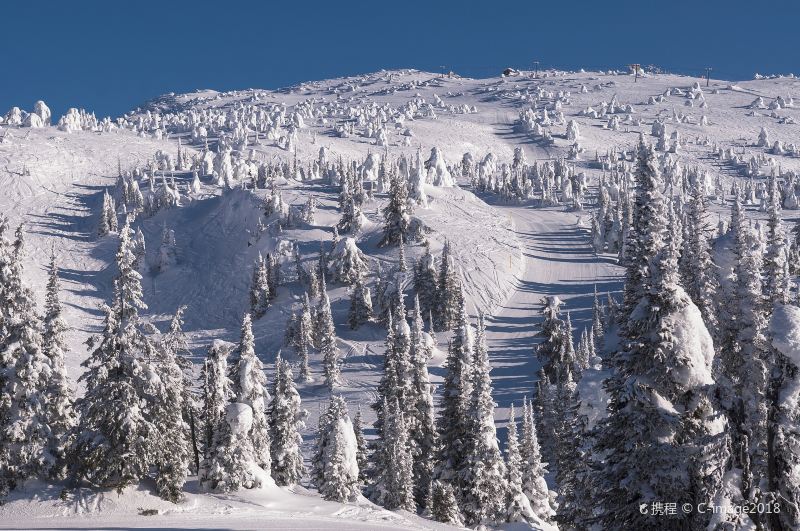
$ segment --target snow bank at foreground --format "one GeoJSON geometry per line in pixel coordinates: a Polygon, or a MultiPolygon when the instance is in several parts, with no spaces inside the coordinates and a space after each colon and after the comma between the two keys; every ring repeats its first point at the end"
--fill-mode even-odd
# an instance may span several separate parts
{"type": "Polygon", "coordinates": [[[178,504],[167,502],[153,494],[153,485],[144,484],[126,489],[121,493],[84,488],[73,491],[62,499],[61,486],[32,482],[14,492],[0,510],[0,528],[53,529],[84,528],[104,529],[117,528],[182,529],[452,529],[452,527],[427,520],[403,511],[391,512],[381,508],[362,498],[352,503],[344,504],[322,500],[317,494],[300,487],[290,489],[274,486],[240,491],[227,495],[198,493],[196,480],[186,484],[186,500],[178,504]],[[14,522],[10,527],[5,523],[14,522]]]}

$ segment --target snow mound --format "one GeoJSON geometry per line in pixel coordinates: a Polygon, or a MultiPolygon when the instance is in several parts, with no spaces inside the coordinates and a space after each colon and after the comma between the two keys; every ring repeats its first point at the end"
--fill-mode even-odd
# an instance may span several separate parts
{"type": "Polygon", "coordinates": [[[685,306],[664,318],[664,327],[673,331],[675,358],[677,362],[671,369],[672,380],[687,388],[695,388],[714,383],[712,372],[712,364],[714,356],[714,345],[709,332],[702,319],[701,313],[694,303],[689,300],[688,296],[682,293],[685,306]]]}
{"type": "Polygon", "coordinates": [[[790,305],[776,304],[769,325],[769,331],[772,337],[772,345],[780,352],[792,361],[795,365],[800,366],[800,308],[790,305]]]}

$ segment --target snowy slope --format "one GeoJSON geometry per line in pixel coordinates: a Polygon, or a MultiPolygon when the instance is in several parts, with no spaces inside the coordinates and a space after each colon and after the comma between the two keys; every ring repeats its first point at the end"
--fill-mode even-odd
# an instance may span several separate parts
{"type": "MultiPolygon", "coordinates": [[[[800,154],[771,152],[771,148],[754,146],[762,127],[767,129],[773,142],[800,143],[800,107],[768,108],[779,98],[800,100],[800,81],[793,78],[762,79],[735,83],[712,80],[708,88],[702,80],[671,75],[634,76],[584,72],[549,72],[543,78],[465,79],[414,71],[397,71],[301,84],[284,90],[206,91],[160,97],[125,117],[132,123],[157,111],[168,118],[172,112],[212,109],[234,112],[243,105],[280,105],[290,111],[311,103],[327,109],[327,115],[304,121],[291,151],[279,140],[260,135],[248,145],[253,160],[309,163],[326,147],[331,159],[357,160],[370,153],[427,158],[432,147],[440,148],[449,164],[457,163],[467,151],[479,160],[489,153],[510,164],[515,147],[522,147],[529,162],[564,157],[572,143],[565,138],[567,120],[578,122],[582,155],[571,163],[594,184],[604,169],[594,158],[615,150],[629,150],[657,119],[664,119],[668,135],[677,130],[684,141],[675,157],[681,164],[705,169],[727,181],[744,177],[748,159],[755,154],[772,158],[765,168],[800,169],[800,154]],[[386,147],[359,134],[340,135],[340,128],[349,121],[348,108],[388,117],[386,147]],[[541,142],[518,125],[519,112],[530,108],[541,113],[546,107],[552,119],[553,143],[541,142]],[[436,115],[398,120],[404,109],[421,107],[424,99],[436,115]],[[730,148],[745,163],[719,159],[715,152],[730,148]],[[617,111],[596,118],[588,111],[613,104],[617,111]],[[699,82],[704,105],[691,88],[699,82]],[[761,96],[764,108],[752,104],[761,96]]],[[[497,197],[473,193],[463,180],[460,188],[428,188],[430,205],[414,212],[433,231],[429,236],[434,254],[450,239],[465,283],[471,314],[487,311],[498,425],[505,426],[508,405],[533,392],[538,364],[532,354],[540,299],[545,295],[561,296],[578,333],[591,318],[592,291],[617,292],[622,286],[615,257],[594,255],[589,241],[589,213],[499,201],[497,197]]],[[[61,263],[67,321],[72,328],[67,366],[73,380],[81,373],[85,338],[99,329],[98,304],[110,297],[116,237],[97,238],[95,234],[102,190],[114,187],[118,165],[125,170],[144,165],[159,150],[176,154],[180,137],[183,149],[201,152],[205,142],[191,138],[190,128],[169,125],[141,136],[127,130],[62,132],[53,127],[34,129],[0,125],[0,211],[27,227],[26,275],[42,300],[46,259],[53,248],[61,263]]],[[[188,305],[186,327],[198,358],[213,337],[236,341],[242,313],[247,310],[251,269],[258,252],[275,252],[294,240],[310,256],[331,239],[338,191],[317,181],[287,181],[282,187],[285,202],[300,206],[312,193],[320,204],[314,225],[286,229],[279,235],[257,232],[264,190],[222,193],[206,178],[200,193],[190,194],[184,204],[140,221],[149,248],[143,284],[149,315],[159,327],[180,304],[188,305]],[[163,225],[176,231],[177,265],[162,273],[153,269],[163,225]]],[[[430,521],[386,512],[366,502],[347,507],[280,491],[227,500],[194,492],[185,506],[173,509],[142,492],[121,494],[121,509],[86,502],[101,525],[153,526],[153,517],[129,520],[139,503],[169,510],[158,526],[194,527],[193,518],[208,518],[199,526],[258,527],[265,516],[289,528],[339,525],[339,519],[353,518],[353,527],[435,527],[430,521]]],[[[361,404],[368,424],[373,420],[370,405],[380,373],[385,330],[373,324],[352,333],[345,324],[349,294],[344,286],[331,286],[330,292],[340,349],[345,352],[343,393],[352,409],[361,404]]],[[[285,323],[302,293],[287,286],[265,316],[254,324],[258,355],[270,365],[281,347],[285,323]]],[[[4,508],[19,528],[24,518],[69,514],[74,526],[81,526],[83,511],[63,506],[51,488],[35,504],[22,495],[4,508]]],[[[384,195],[380,194],[364,208],[369,222],[359,239],[359,248],[387,268],[396,263],[397,250],[378,248],[384,195]]],[[[311,414],[304,437],[307,456],[320,407],[327,401],[319,359],[312,359],[312,371],[318,382],[299,385],[303,403],[311,414]]],[[[420,244],[406,249],[410,259],[422,253],[420,244]]],[[[191,175],[176,171],[176,181],[187,184],[191,175]]],[[[438,380],[443,371],[435,366],[430,370],[438,380]]]]}

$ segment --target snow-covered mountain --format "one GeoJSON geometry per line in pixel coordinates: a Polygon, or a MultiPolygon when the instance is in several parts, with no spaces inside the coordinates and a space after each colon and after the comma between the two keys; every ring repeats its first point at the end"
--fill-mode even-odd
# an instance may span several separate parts
{"type": "MultiPolygon", "coordinates": [[[[334,394],[344,397],[352,417],[360,406],[368,440],[376,439],[374,404],[385,372],[386,313],[395,312],[396,292],[403,292],[408,310],[433,294],[419,292],[418,273],[431,256],[437,282],[444,248],[448,249],[471,326],[484,314],[499,448],[506,448],[509,407],[535,395],[543,364],[533,348],[548,334],[540,333],[544,300],[569,322],[577,351],[589,354],[581,333],[598,328],[599,306],[623,305],[624,200],[632,190],[640,135],[655,145],[659,170],[673,186],[663,194],[686,198],[694,185],[708,202],[710,234],[723,291],[736,292],[729,270],[736,265],[727,228],[735,184],[740,187],[748,218],[767,226],[770,175],[781,183],[782,221],[795,222],[797,174],[800,168],[800,81],[792,77],[763,78],[735,83],[662,74],[552,71],[479,80],[404,70],[306,83],[280,90],[202,91],[162,96],[113,121],[73,109],[52,126],[45,106],[11,110],[0,123],[0,211],[9,218],[8,239],[20,223],[24,232],[23,278],[40,309],[44,305],[51,252],[58,264],[65,331],[65,367],[80,396],[86,391],[86,340],[101,332],[119,271],[117,253],[125,219],[145,244],[134,266],[141,276],[144,328],[161,338],[180,306],[198,392],[206,352],[215,339],[238,345],[243,315],[252,311],[255,353],[264,365],[271,392],[277,354],[292,364],[302,406],[309,414],[300,432],[308,474],[293,488],[271,485],[222,494],[202,489],[196,476],[189,476],[186,499],[176,505],[159,499],[149,479],[118,494],[91,488],[71,489],[32,480],[11,492],[0,527],[261,527],[268,520],[281,527],[436,528],[447,526],[404,509],[389,511],[361,497],[346,503],[323,500],[309,480],[318,442],[318,420],[334,394]],[[301,308],[322,256],[341,376],[330,391],[325,347],[309,347],[309,381],[297,377],[303,362],[296,339],[288,345],[286,331],[301,308]],[[367,268],[357,275],[371,291],[375,319],[351,329],[354,259],[367,268]],[[278,271],[259,313],[250,301],[259,256],[278,271]],[[404,243],[393,242],[385,220],[395,214],[404,243]],[[405,183],[403,212],[396,212],[395,177],[405,183]],[[341,223],[353,211],[356,231],[341,223]]],[[[575,378],[581,413],[592,427],[605,417],[609,398],[601,383],[613,373],[611,355],[619,345],[618,323],[601,322],[600,350],[575,378]]],[[[448,344],[460,333],[439,302],[422,315],[437,412],[448,377],[448,344]]],[[[725,322],[710,327],[697,300],[679,319],[685,338],[708,326],[708,342],[691,343],[688,363],[700,372],[710,341],[719,341],[725,322]]],[[[664,397],[664,410],[677,411],[681,400],[664,397]]],[[[525,525],[550,528],[538,512],[525,525]]],[[[548,487],[556,492],[559,478],[547,474],[548,487]]],[[[782,335],[774,347],[786,355],[782,335]]]]}

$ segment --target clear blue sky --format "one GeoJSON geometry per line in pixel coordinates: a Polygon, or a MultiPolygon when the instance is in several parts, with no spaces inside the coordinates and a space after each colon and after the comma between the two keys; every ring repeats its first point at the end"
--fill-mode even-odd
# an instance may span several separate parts
{"type": "Polygon", "coordinates": [[[700,74],[704,66],[714,66],[714,76],[725,79],[750,79],[754,73],[800,73],[800,1],[685,0],[543,1],[460,1],[374,0],[282,1],[194,0],[68,1],[2,0],[0,7],[0,113],[15,105],[30,110],[37,99],[45,99],[57,116],[73,105],[93,110],[99,115],[118,115],[159,94],[205,88],[223,90],[254,87],[275,88],[302,81],[395,68],[410,67],[437,71],[442,64],[462,74],[478,77],[495,76],[505,66],[529,68],[535,58],[544,66],[574,69],[620,67],[632,62],[657,65],[676,72],[700,74]]]}

